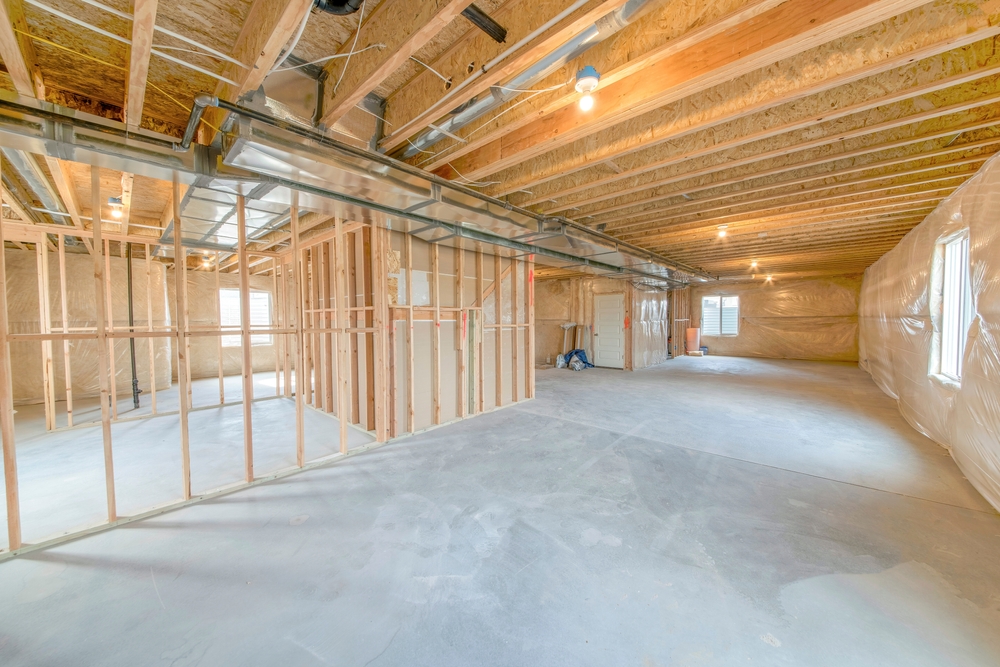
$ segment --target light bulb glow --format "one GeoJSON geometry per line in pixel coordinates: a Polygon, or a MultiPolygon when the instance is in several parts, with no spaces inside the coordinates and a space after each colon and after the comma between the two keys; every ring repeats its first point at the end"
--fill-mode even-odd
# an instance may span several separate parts
{"type": "Polygon", "coordinates": [[[121,219],[123,215],[122,210],[118,208],[113,208],[111,212],[112,217],[116,219],[121,219]]]}
{"type": "Polygon", "coordinates": [[[720,229],[718,232],[718,236],[721,238],[725,237],[727,235],[727,231],[724,229],[720,229]]]}
{"type": "Polygon", "coordinates": [[[768,282],[772,281],[772,276],[770,275],[768,275],[766,279],[768,282]]]}
{"type": "Polygon", "coordinates": [[[750,268],[755,268],[758,266],[758,262],[755,260],[753,260],[750,265],[752,267],[750,268]]]}
{"type": "Polygon", "coordinates": [[[585,94],[579,101],[579,105],[581,110],[585,112],[589,111],[593,108],[594,104],[593,97],[589,94],[585,94]]]}

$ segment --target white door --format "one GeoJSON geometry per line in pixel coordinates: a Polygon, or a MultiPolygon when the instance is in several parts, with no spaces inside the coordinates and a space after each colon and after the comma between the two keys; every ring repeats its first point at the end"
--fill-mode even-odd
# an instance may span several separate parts
{"type": "Polygon", "coordinates": [[[595,295],[594,366],[624,369],[625,334],[624,323],[624,294],[614,294],[610,295],[595,295]]]}

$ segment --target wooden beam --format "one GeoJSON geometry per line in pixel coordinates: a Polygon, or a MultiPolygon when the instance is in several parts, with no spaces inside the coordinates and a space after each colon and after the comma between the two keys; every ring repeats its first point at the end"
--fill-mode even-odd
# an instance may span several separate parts
{"type": "Polygon", "coordinates": [[[349,348],[346,310],[347,300],[347,250],[343,230],[342,220],[338,217],[335,222],[337,233],[334,243],[334,247],[336,255],[335,266],[336,273],[334,294],[336,318],[336,327],[340,330],[336,333],[338,397],[338,418],[340,429],[340,454],[348,454],[348,431],[349,409],[348,405],[351,389],[348,371],[349,361],[349,348]]]}
{"type": "MultiPolygon", "coordinates": [[[[541,196],[540,183],[568,180],[581,170],[601,172],[591,166],[611,158],[628,170],[632,165],[652,162],[660,157],[664,146],[688,134],[746,118],[747,134],[774,123],[774,118],[762,115],[757,122],[749,117],[775,108],[779,119],[807,112],[819,117],[870,94],[873,86],[876,90],[906,88],[934,78],[933,72],[961,71],[963,59],[987,64],[997,52],[992,40],[1000,31],[997,10],[985,11],[985,3],[979,1],[980,8],[969,12],[951,3],[930,4],[868,28],[821,45],[693,95],[682,104],[672,104],[589,136],[584,144],[572,143],[548,152],[543,160],[523,163],[497,173],[500,184],[487,190],[492,195],[504,195],[527,189],[541,196]],[[874,43],[880,46],[875,54],[869,46],[874,43]],[[962,53],[948,54],[952,49],[962,49],[962,53]],[[845,85],[851,89],[836,90],[845,85]]],[[[529,198],[515,197],[517,204],[529,198]]]]}
{"type": "Polygon", "coordinates": [[[93,226],[94,250],[93,258],[95,297],[96,327],[98,347],[98,376],[100,395],[107,510],[108,521],[113,522],[117,519],[110,411],[110,383],[114,380],[109,376],[108,340],[106,323],[105,284],[106,280],[103,253],[100,186],[100,167],[91,164],[91,198],[95,221],[93,226]]]}
{"type": "Polygon", "coordinates": [[[439,175],[454,179],[459,173],[470,179],[477,179],[565,144],[759,68],[924,4],[924,0],[789,0],[784,3],[741,24],[661,60],[641,73],[623,79],[600,90],[594,113],[585,114],[574,106],[569,106],[525,126],[436,170],[439,175]]]}
{"type": "MultiPolygon", "coordinates": [[[[1000,73],[1000,60],[991,66],[953,76],[937,78],[922,85],[912,86],[877,97],[871,94],[870,86],[879,82],[865,80],[866,85],[839,87],[841,106],[834,111],[824,108],[825,114],[782,114],[783,109],[744,117],[738,121],[688,135],[657,151],[639,151],[628,157],[629,170],[610,175],[583,179],[568,187],[562,180],[551,181],[533,189],[534,196],[519,204],[532,205],[558,199],[560,204],[544,207],[547,212],[563,211],[615,196],[605,193],[610,187],[619,191],[635,187],[646,179],[645,175],[671,166],[742,146],[752,151],[751,142],[760,147],[759,155],[778,145],[794,145],[804,149],[814,140],[818,146],[831,142],[940,117],[952,113],[952,105],[941,105],[934,109],[920,109],[911,100],[943,91],[949,99],[976,98],[975,89],[989,83],[979,80],[1000,73]],[[784,122],[773,122],[779,114],[789,119],[784,122]],[[803,136],[807,132],[813,136],[803,136]]],[[[794,105],[813,111],[811,100],[794,105]]]]}
{"type": "Polygon", "coordinates": [[[386,115],[391,132],[382,143],[383,150],[391,150],[401,145],[415,132],[455,108],[523,70],[582,30],[623,5],[626,0],[590,0],[579,6],[576,0],[514,0],[502,4],[492,16],[507,29],[507,42],[500,44],[477,28],[472,28],[459,40],[429,64],[435,72],[422,68],[419,74],[388,97],[386,115]],[[524,40],[528,42],[512,53],[506,53],[510,48],[524,40]]]}
{"type": "Polygon", "coordinates": [[[430,262],[431,266],[430,287],[431,305],[433,309],[432,348],[431,370],[432,398],[432,423],[436,425],[441,423],[441,357],[440,344],[441,340],[440,327],[441,320],[440,297],[439,245],[435,243],[430,245],[430,262]]]}
{"type": "Polygon", "coordinates": [[[180,211],[181,191],[178,174],[174,172],[172,180],[171,200],[169,205],[173,227],[173,239],[176,321],[177,341],[178,408],[180,431],[182,490],[182,499],[187,500],[192,497],[188,413],[188,386],[190,382],[187,345],[188,311],[186,283],[186,257],[182,242],[182,219],[180,211]]]}
{"type": "MultiPolygon", "coordinates": [[[[5,263],[4,238],[4,224],[0,220],[0,435],[2,435],[2,456],[3,460],[8,546],[11,551],[21,548],[21,524],[16,454],[12,380],[9,337],[9,329],[7,299],[8,284],[5,263]]],[[[0,203],[6,195],[0,194],[0,203]]],[[[4,158],[0,153],[0,165],[4,158]]]]}
{"type": "MultiPolygon", "coordinates": [[[[673,159],[663,161],[663,165],[632,176],[627,185],[617,182],[583,191],[565,203],[545,208],[548,214],[574,206],[593,216],[606,209],[606,202],[628,201],[628,196],[681,180],[688,174],[700,175],[734,167],[839,144],[846,148],[861,145],[857,150],[866,150],[866,138],[883,133],[880,139],[907,138],[926,128],[917,124],[943,119],[938,124],[940,134],[951,135],[953,126],[965,126],[965,119],[975,119],[989,113],[1000,99],[999,91],[952,104],[914,113],[910,106],[883,108],[841,120],[814,124],[776,137],[759,140],[754,144],[729,148],[733,152],[721,156],[713,149],[699,149],[673,159]],[[970,111],[963,117],[955,116],[970,111]]],[[[873,145],[867,152],[873,152],[888,141],[873,145]]],[[[1000,92],[1000,83],[998,79],[996,87],[1000,92]]]]}
{"type": "Polygon", "coordinates": [[[246,245],[247,241],[245,197],[238,194],[236,204],[238,236],[239,276],[240,301],[241,305],[240,315],[242,367],[243,436],[245,465],[244,476],[247,483],[253,482],[254,477],[253,434],[252,419],[253,379],[252,339],[250,329],[250,273],[247,268],[247,256],[246,245]]]}
{"type": "Polygon", "coordinates": [[[129,230],[129,224],[131,212],[132,192],[134,181],[133,173],[123,172],[121,178],[121,184],[122,192],[121,196],[122,204],[121,233],[128,236],[129,230]]]}
{"type": "MultiPolygon", "coordinates": [[[[132,32],[127,87],[127,95],[124,110],[126,123],[130,131],[135,131],[140,127],[148,73],[157,8],[157,0],[134,0],[132,24],[132,32]]],[[[123,222],[123,227],[127,227],[127,222],[123,222]]]]}
{"type": "Polygon", "coordinates": [[[407,62],[409,58],[434,37],[470,4],[473,0],[397,0],[379,4],[367,20],[359,13],[359,24],[352,36],[340,47],[337,54],[349,54],[356,49],[350,57],[331,59],[324,68],[327,73],[322,115],[322,123],[328,126],[332,125],[357,105],[389,76],[407,62]]]}
{"type": "Polygon", "coordinates": [[[413,299],[413,272],[412,235],[404,232],[403,265],[406,271],[405,280],[405,303],[408,307],[405,312],[406,322],[406,368],[407,402],[406,430],[411,433],[415,432],[415,403],[414,334],[413,299]]]}
{"type": "Polygon", "coordinates": [[[305,463],[304,428],[303,371],[305,364],[302,306],[302,272],[301,252],[299,248],[299,224],[298,191],[293,189],[290,213],[290,225],[292,256],[289,265],[292,271],[291,277],[292,281],[291,290],[293,326],[295,330],[294,338],[295,352],[295,401],[296,423],[296,464],[301,468],[305,463]]]}
{"type": "Polygon", "coordinates": [[[5,66],[17,92],[22,96],[44,98],[44,87],[37,64],[33,44],[27,35],[28,29],[21,0],[3,0],[0,4],[0,58],[5,66]]]}
{"type": "MultiPolygon", "coordinates": [[[[444,151],[449,157],[457,157],[490,142],[498,136],[578,101],[580,96],[571,85],[577,71],[588,65],[596,68],[601,74],[601,85],[605,87],[629,76],[639,73],[665,58],[712,36],[728,30],[779,4],[785,0],[719,0],[709,3],[691,3],[684,0],[666,0],[662,2],[650,2],[619,32],[602,40],[584,53],[529,86],[535,92],[503,110],[501,122],[499,111],[474,120],[457,133],[469,143],[463,145],[453,141],[442,141],[432,152],[444,151]]],[[[431,157],[428,168],[436,168],[444,162],[431,157]]]]}
{"type": "MultiPolygon", "coordinates": [[[[222,69],[222,75],[231,80],[241,82],[238,86],[220,81],[215,90],[216,97],[232,102],[238,101],[241,96],[260,87],[264,80],[279,58],[283,48],[294,35],[313,4],[313,0],[254,0],[232,52],[233,58],[248,65],[249,70],[227,62],[222,69]]],[[[226,113],[210,107],[206,112],[207,121],[218,128],[226,113]]],[[[209,125],[203,124],[201,142],[208,144],[215,133],[209,125]]]]}

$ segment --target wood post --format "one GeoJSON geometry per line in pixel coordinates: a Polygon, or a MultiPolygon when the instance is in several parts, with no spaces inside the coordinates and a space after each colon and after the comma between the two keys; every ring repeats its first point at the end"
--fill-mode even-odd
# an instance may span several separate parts
{"type": "Polygon", "coordinates": [[[250,330],[250,288],[249,284],[250,268],[247,258],[247,240],[245,199],[243,195],[237,195],[238,259],[240,285],[240,298],[242,369],[243,418],[245,466],[245,482],[252,482],[254,478],[252,424],[253,378],[252,355],[252,342],[250,330]]]}
{"type": "MultiPolygon", "coordinates": [[[[7,302],[7,285],[2,221],[0,221],[0,432],[2,439],[8,543],[12,551],[21,548],[21,531],[18,481],[16,459],[12,383],[9,341],[9,332],[7,302]]],[[[4,159],[0,153],[0,162],[4,159]]],[[[4,197],[0,191],[0,200],[4,197]]]]}
{"type": "Polygon", "coordinates": [[[512,336],[511,335],[512,355],[512,402],[518,402],[518,377],[519,371],[518,346],[519,324],[518,279],[518,270],[520,262],[515,257],[511,257],[511,270],[510,274],[511,286],[512,336]]]}
{"type": "MultiPolygon", "coordinates": [[[[59,235],[58,242],[60,287],[62,333],[69,333],[69,319],[66,260],[65,251],[65,235],[59,235]]],[[[70,349],[70,340],[63,340],[64,381],[66,397],[67,427],[73,427],[73,403],[70,349]]]]}
{"type": "Polygon", "coordinates": [[[295,331],[294,340],[296,354],[295,369],[296,456],[297,466],[302,467],[305,463],[304,440],[304,399],[303,395],[305,358],[304,346],[303,323],[301,308],[302,304],[301,275],[302,267],[299,237],[298,192],[293,190],[290,223],[292,259],[289,265],[292,269],[291,281],[292,317],[295,331]]]}
{"type": "Polygon", "coordinates": [[[415,418],[414,397],[415,389],[414,366],[414,336],[413,299],[412,236],[406,232],[404,236],[404,262],[406,278],[405,282],[406,310],[406,347],[407,355],[406,362],[407,406],[406,431],[411,433],[415,432],[415,418]]]}
{"type": "Polygon", "coordinates": [[[468,401],[467,352],[467,321],[468,313],[465,308],[464,297],[465,249],[460,245],[455,249],[456,255],[456,264],[455,305],[458,309],[455,329],[455,333],[458,352],[457,405],[457,418],[464,418],[467,414],[468,401]]]}
{"type": "Polygon", "coordinates": [[[484,292],[484,258],[481,244],[477,244],[476,255],[476,286],[477,304],[480,308],[477,317],[477,386],[476,390],[477,400],[477,413],[482,413],[484,409],[484,373],[485,369],[484,354],[484,320],[483,315],[485,311],[482,296],[484,292]]]}
{"type": "Polygon", "coordinates": [[[499,408],[503,405],[502,374],[503,369],[502,358],[502,284],[501,261],[499,250],[494,248],[494,287],[493,291],[495,300],[495,356],[495,407],[499,408]]]}
{"type": "Polygon", "coordinates": [[[109,402],[111,398],[109,388],[109,361],[108,357],[109,343],[106,326],[105,281],[102,235],[102,222],[100,188],[100,168],[96,165],[91,165],[91,183],[94,255],[93,253],[96,306],[96,328],[98,347],[98,374],[100,394],[108,522],[114,522],[117,518],[109,402]]]}
{"type": "MultiPolygon", "coordinates": [[[[144,245],[145,257],[145,266],[147,274],[146,290],[147,310],[147,332],[154,332],[153,315],[152,264],[152,259],[149,245],[144,245]]],[[[147,338],[148,346],[149,371],[148,372],[149,378],[152,414],[156,414],[157,410],[156,397],[155,346],[156,339],[152,337],[147,338]]]]}
{"type": "Polygon", "coordinates": [[[530,255],[526,264],[527,275],[526,280],[527,295],[526,312],[528,324],[526,346],[526,363],[526,398],[534,398],[535,392],[535,326],[534,321],[535,317],[534,310],[534,255],[530,255]]]}
{"type": "Polygon", "coordinates": [[[440,291],[439,268],[439,246],[435,243],[430,245],[431,277],[431,302],[433,309],[432,348],[432,379],[433,425],[441,424],[441,366],[440,343],[440,291]]]}
{"type": "Polygon", "coordinates": [[[174,260],[177,340],[178,352],[178,410],[180,425],[182,464],[182,495],[185,500],[192,498],[188,418],[188,385],[190,381],[187,358],[188,350],[186,343],[188,332],[186,277],[186,256],[182,240],[182,222],[180,212],[180,190],[178,173],[174,172],[172,183],[172,195],[171,200],[173,224],[173,244],[174,260]]]}
{"type": "MultiPolygon", "coordinates": [[[[40,233],[39,239],[36,243],[36,254],[38,289],[39,321],[39,332],[43,334],[51,334],[51,315],[49,299],[49,265],[46,246],[47,238],[44,233],[40,233]]],[[[41,346],[43,397],[46,430],[54,430],[55,424],[54,375],[52,349],[52,340],[42,340],[41,346]]]]}
{"type": "MultiPolygon", "coordinates": [[[[108,332],[114,332],[114,324],[112,298],[111,283],[110,240],[104,240],[103,250],[104,254],[104,289],[106,294],[107,326],[108,332]]],[[[108,337],[107,342],[109,350],[110,399],[112,420],[118,420],[116,369],[115,338],[108,337]]]]}
{"type": "Polygon", "coordinates": [[[338,355],[337,369],[338,391],[338,415],[340,430],[340,454],[346,454],[348,450],[348,401],[349,397],[348,354],[349,354],[346,309],[347,286],[346,281],[346,246],[343,229],[343,221],[338,216],[335,221],[336,288],[335,293],[337,333],[336,340],[338,355]]]}
{"type": "MultiPolygon", "coordinates": [[[[218,251],[215,253],[214,272],[216,297],[215,300],[215,309],[216,321],[220,330],[222,326],[221,317],[221,284],[220,273],[221,255],[218,251]]],[[[224,353],[222,335],[218,335],[217,340],[218,370],[219,392],[219,405],[225,404],[224,353]]]]}

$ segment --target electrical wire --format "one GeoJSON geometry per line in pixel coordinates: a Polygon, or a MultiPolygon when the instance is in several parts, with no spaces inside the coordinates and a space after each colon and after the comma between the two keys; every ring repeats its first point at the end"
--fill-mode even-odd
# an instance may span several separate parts
{"type": "Polygon", "coordinates": [[[351,56],[354,52],[357,46],[357,42],[362,28],[365,8],[367,0],[363,0],[360,12],[358,28],[356,30],[353,43],[344,66],[333,89],[335,95],[344,77],[349,66],[351,56]]]}
{"type": "MultiPolygon", "coordinates": [[[[84,53],[22,30],[15,27],[14,31],[27,37],[30,39],[44,43],[53,47],[117,70],[127,72],[128,68],[105,61],[101,59],[84,53]]],[[[178,105],[189,113],[191,112],[191,108],[178,100],[162,89],[147,79],[146,84],[162,94],[171,101],[178,105]]],[[[201,121],[217,132],[221,131],[202,117],[201,121]]]]}
{"type": "Polygon", "coordinates": [[[356,51],[352,51],[348,53],[331,55],[308,62],[274,70],[280,72],[293,70],[326,62],[333,59],[342,58],[348,58],[353,55],[359,53],[375,48],[386,48],[386,45],[382,43],[376,43],[363,48],[356,51]]]}
{"type": "Polygon", "coordinates": [[[409,58],[421,65],[429,71],[434,74],[439,78],[446,83],[450,83],[451,79],[445,77],[431,66],[412,56],[409,58]]]}
{"type": "Polygon", "coordinates": [[[510,92],[523,93],[541,93],[553,91],[568,85],[573,80],[571,79],[563,83],[544,89],[520,89],[507,87],[500,85],[495,85],[493,87],[510,92]]]}
{"type": "Polygon", "coordinates": [[[462,180],[459,182],[464,185],[475,187],[484,187],[499,184],[499,181],[486,182],[474,181],[466,177],[460,172],[449,162],[447,164],[462,180]]]}

